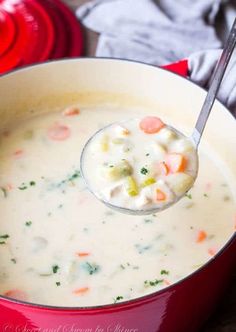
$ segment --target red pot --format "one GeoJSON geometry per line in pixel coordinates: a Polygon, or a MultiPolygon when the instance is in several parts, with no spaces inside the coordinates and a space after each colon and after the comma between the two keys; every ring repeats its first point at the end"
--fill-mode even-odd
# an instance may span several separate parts
{"type": "MultiPolygon", "coordinates": [[[[236,261],[236,238],[235,233],[217,255],[201,268],[184,279],[162,290],[140,298],[117,304],[85,308],[68,308],[37,305],[0,297],[0,326],[2,331],[86,332],[187,332],[196,331],[206,319],[219,300],[225,289],[236,261]]],[[[119,93],[122,98],[122,93],[137,98],[143,98],[148,102],[154,102],[169,109],[175,109],[176,117],[193,126],[205,94],[203,90],[187,80],[165,70],[156,67],[129,61],[104,59],[74,59],[48,63],[22,69],[4,76],[0,77],[0,110],[1,118],[8,122],[16,114],[39,108],[45,103],[49,105],[62,104],[72,100],[79,99],[84,92],[95,91],[100,95],[105,91],[119,93]]],[[[222,104],[216,102],[204,136],[209,141],[213,141],[221,157],[233,170],[236,166],[234,141],[236,141],[236,122],[222,104]],[[220,125],[228,130],[221,130],[221,136],[215,134],[220,125]]]]}

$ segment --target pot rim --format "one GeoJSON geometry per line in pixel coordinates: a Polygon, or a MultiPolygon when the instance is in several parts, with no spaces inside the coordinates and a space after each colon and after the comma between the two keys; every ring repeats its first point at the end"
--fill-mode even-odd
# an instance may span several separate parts
{"type": "MultiPolygon", "coordinates": [[[[176,282],[164,288],[146,295],[129,300],[124,301],[120,303],[114,303],[101,305],[73,307],[67,306],[60,306],[39,304],[10,298],[0,294],[0,305],[2,299],[7,302],[22,305],[26,307],[36,308],[48,310],[63,311],[73,311],[71,312],[79,311],[83,313],[91,311],[98,311],[122,309],[132,306],[138,305],[152,300],[156,297],[183,284],[191,278],[196,276],[203,271],[227,250],[236,240],[236,230],[229,239],[215,255],[199,268],[176,282]]],[[[204,88],[200,86],[186,77],[180,75],[165,68],[152,64],[150,64],[140,61],[128,59],[107,57],[85,56],[83,57],[72,57],[74,58],[67,57],[62,59],[50,60],[45,61],[45,62],[22,66],[22,67],[13,69],[4,74],[0,74],[0,79],[9,76],[13,75],[18,72],[30,70],[31,68],[44,66],[56,63],[91,60],[92,61],[101,61],[124,62],[138,64],[142,66],[152,67],[158,70],[164,71],[171,75],[176,75],[181,79],[185,80],[194,85],[201,90],[208,92],[204,88]]],[[[228,115],[236,122],[236,119],[226,106],[216,97],[217,102],[222,105],[228,115]]]]}

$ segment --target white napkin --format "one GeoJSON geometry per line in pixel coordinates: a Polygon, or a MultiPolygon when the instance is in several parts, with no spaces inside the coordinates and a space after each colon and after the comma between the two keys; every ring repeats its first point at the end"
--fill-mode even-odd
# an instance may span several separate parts
{"type": "MultiPolygon", "coordinates": [[[[159,0],[155,2],[151,0],[93,0],[78,8],[76,14],[85,26],[101,34],[100,35],[96,52],[97,56],[131,59],[158,65],[163,65],[187,58],[190,72],[190,79],[205,87],[209,83],[213,69],[221,52],[222,44],[236,15],[236,0],[159,0]],[[222,20],[217,20],[220,13],[222,20]]],[[[236,114],[236,53],[219,92],[219,99],[236,114]]]]}
{"type": "MultiPolygon", "coordinates": [[[[190,77],[193,81],[202,86],[207,88],[211,80],[213,71],[219,58],[221,54],[222,50],[218,49],[214,50],[199,51],[189,56],[188,61],[188,65],[190,73],[190,77]]],[[[236,117],[236,53],[234,50],[232,57],[225,74],[218,95],[218,97],[222,102],[225,105],[229,108],[236,117]]]]}

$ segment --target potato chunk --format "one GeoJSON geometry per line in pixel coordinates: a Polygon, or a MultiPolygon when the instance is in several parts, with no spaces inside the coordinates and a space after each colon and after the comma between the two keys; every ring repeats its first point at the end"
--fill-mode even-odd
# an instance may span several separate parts
{"type": "Polygon", "coordinates": [[[133,170],[132,166],[130,165],[128,161],[124,160],[123,160],[115,165],[112,165],[106,166],[105,175],[106,178],[112,181],[116,181],[127,176],[129,176],[132,174],[133,170]]]}
{"type": "Polygon", "coordinates": [[[175,194],[179,196],[183,194],[188,191],[191,187],[194,181],[194,178],[191,176],[185,173],[176,173],[174,174],[170,174],[170,175],[166,177],[166,181],[171,189],[175,194]]]}

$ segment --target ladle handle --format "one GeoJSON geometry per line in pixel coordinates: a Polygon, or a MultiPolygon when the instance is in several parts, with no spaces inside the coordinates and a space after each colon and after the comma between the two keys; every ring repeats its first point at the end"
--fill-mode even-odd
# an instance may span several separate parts
{"type": "Polygon", "coordinates": [[[226,69],[234,49],[236,42],[236,19],[235,19],[228,38],[214,72],[212,81],[211,81],[209,89],[203,105],[200,113],[197,120],[194,130],[192,134],[192,139],[196,147],[198,146],[208,118],[215,100],[217,94],[222,80],[226,69]]]}

